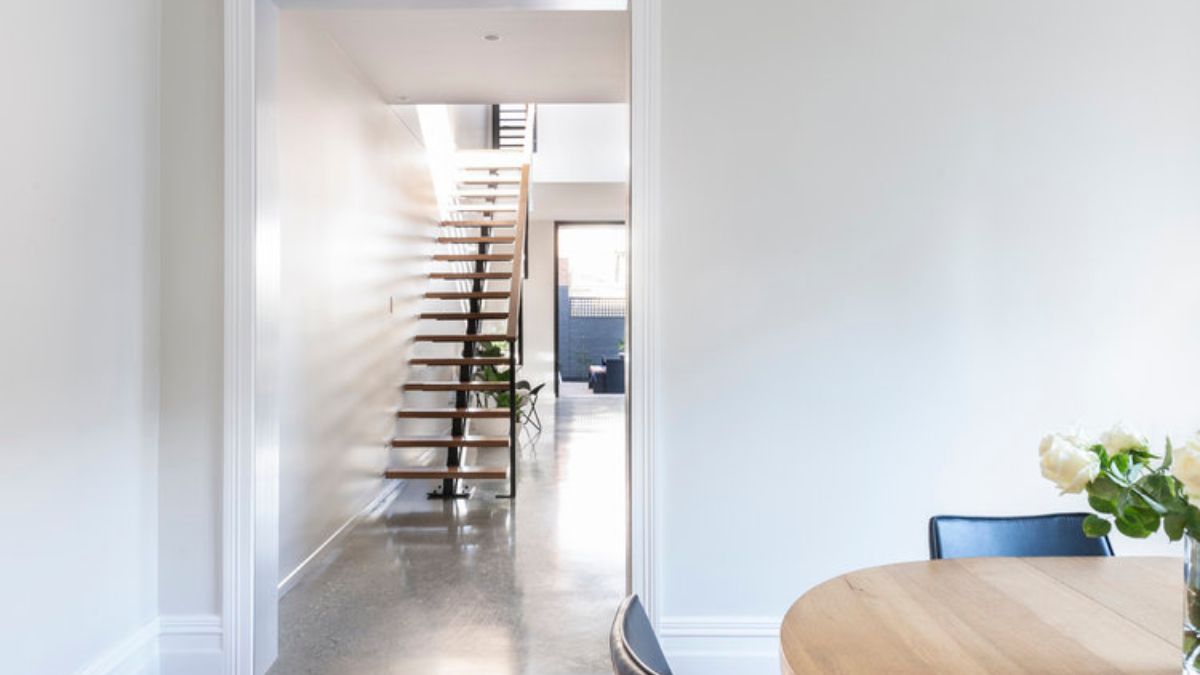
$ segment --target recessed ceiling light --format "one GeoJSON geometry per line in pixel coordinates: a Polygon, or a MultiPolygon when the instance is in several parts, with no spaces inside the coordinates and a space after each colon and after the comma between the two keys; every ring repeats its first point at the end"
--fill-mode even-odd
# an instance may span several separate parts
{"type": "Polygon", "coordinates": [[[498,34],[487,34],[483,35],[483,40],[492,42],[499,41],[502,37],[498,34]]]}

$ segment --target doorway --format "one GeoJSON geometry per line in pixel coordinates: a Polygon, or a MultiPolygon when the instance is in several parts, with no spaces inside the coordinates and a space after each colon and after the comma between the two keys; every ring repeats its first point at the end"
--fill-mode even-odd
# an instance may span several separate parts
{"type": "Polygon", "coordinates": [[[557,397],[624,396],[626,389],[626,309],[628,305],[628,233],[624,221],[555,221],[554,269],[555,393],[557,397]]]}
{"type": "MultiPolygon", "coordinates": [[[[227,26],[229,62],[227,88],[230,112],[227,161],[229,302],[227,316],[227,447],[224,540],[224,604],[230,674],[261,673],[275,658],[280,508],[277,497],[281,453],[277,392],[255,382],[274,382],[277,374],[270,347],[278,335],[277,288],[271,274],[277,271],[277,195],[276,128],[274,103],[277,74],[278,7],[270,0],[234,0],[227,26]]],[[[639,417],[631,426],[612,424],[619,434],[605,445],[623,444],[625,450],[605,465],[626,490],[605,490],[603,508],[585,498],[594,467],[585,465],[594,456],[584,450],[540,467],[557,484],[538,493],[554,500],[563,495],[579,496],[572,503],[592,514],[606,512],[603,536],[580,510],[559,508],[551,521],[520,518],[541,512],[529,499],[497,519],[496,501],[479,510],[457,501],[429,511],[415,508],[398,519],[377,509],[364,509],[366,527],[390,531],[402,518],[408,530],[421,535],[412,539],[389,539],[385,548],[358,548],[368,556],[418,550],[435,543],[422,537],[436,529],[445,540],[442,549],[458,551],[454,562],[468,568],[487,557],[487,569],[505,574],[514,568],[516,584],[504,587],[513,602],[498,604],[488,616],[511,615],[514,621],[476,631],[497,654],[511,657],[504,670],[516,670],[531,663],[542,671],[563,671],[555,661],[563,653],[543,653],[529,645],[552,644],[541,631],[569,628],[568,643],[587,644],[588,653],[601,653],[613,602],[587,603],[607,615],[599,630],[566,623],[547,625],[562,602],[552,594],[559,588],[521,577],[523,555],[492,557],[512,545],[538,548],[552,526],[558,525],[559,561],[593,561],[599,539],[605,540],[605,557],[617,556],[616,565],[606,564],[604,588],[640,591],[654,611],[649,584],[643,459],[639,445],[628,438],[644,425],[639,417]]],[[[349,520],[304,561],[318,577],[354,548],[349,520]]],[[[411,636],[427,648],[445,634],[425,615],[411,636]]],[[[592,416],[576,416],[578,424],[567,432],[578,441],[599,442],[592,416]]],[[[442,647],[427,649],[421,656],[473,657],[448,637],[442,647]]],[[[338,579],[365,586],[366,598],[379,599],[379,580],[346,574],[338,579]]],[[[593,583],[594,573],[573,566],[562,571],[568,579],[593,583]]],[[[460,603],[441,595],[429,598],[456,610],[470,606],[469,598],[460,603]]],[[[379,575],[419,572],[416,568],[381,565],[379,575]]],[[[425,572],[443,575],[447,567],[430,560],[425,572]]],[[[451,610],[442,626],[461,621],[462,614],[451,610]]],[[[299,587],[309,578],[307,573],[285,579],[299,587]]],[[[357,604],[353,616],[363,619],[360,609],[371,605],[357,604]]],[[[313,634],[323,634],[326,626],[313,624],[313,634]]],[[[347,623],[348,634],[365,635],[347,623]]],[[[629,164],[623,163],[623,179],[628,180],[629,164]]],[[[330,617],[343,606],[323,610],[330,617]]],[[[485,574],[469,580],[494,581],[485,574]]],[[[545,579],[544,568],[537,568],[538,579],[545,579]]],[[[496,585],[474,586],[490,592],[496,585]]]]}

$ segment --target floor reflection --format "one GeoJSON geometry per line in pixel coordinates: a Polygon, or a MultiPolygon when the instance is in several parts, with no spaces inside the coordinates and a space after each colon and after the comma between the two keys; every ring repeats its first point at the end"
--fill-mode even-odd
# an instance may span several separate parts
{"type": "MultiPolygon", "coordinates": [[[[284,598],[281,604],[281,654],[271,675],[377,673],[536,675],[611,672],[607,655],[607,633],[612,614],[624,590],[624,429],[622,396],[566,398],[543,408],[544,432],[525,441],[520,451],[519,498],[515,503],[493,498],[506,489],[504,483],[482,484],[472,500],[445,502],[425,500],[426,484],[411,483],[387,509],[356,528],[333,555],[284,598]]],[[[505,450],[483,452],[476,461],[503,464],[505,450]]]]}

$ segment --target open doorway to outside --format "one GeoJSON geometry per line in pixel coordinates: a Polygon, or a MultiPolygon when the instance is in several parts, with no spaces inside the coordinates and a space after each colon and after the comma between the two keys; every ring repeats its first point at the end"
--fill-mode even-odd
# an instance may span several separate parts
{"type": "Polygon", "coordinates": [[[625,396],[626,310],[628,303],[628,236],[624,222],[559,221],[555,223],[555,332],[555,386],[558,397],[625,396]]]}

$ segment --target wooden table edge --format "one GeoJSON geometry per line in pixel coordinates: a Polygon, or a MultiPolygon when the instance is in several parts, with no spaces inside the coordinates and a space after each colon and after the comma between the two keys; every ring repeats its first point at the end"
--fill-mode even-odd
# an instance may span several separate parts
{"type": "MultiPolygon", "coordinates": [[[[1069,557],[981,557],[934,560],[925,560],[891,563],[856,569],[830,578],[808,589],[791,604],[780,623],[778,646],[780,667],[782,675],[798,675],[789,662],[786,647],[788,631],[788,619],[807,596],[826,586],[845,581],[847,577],[856,574],[903,567],[924,567],[944,565],[962,565],[963,561],[980,560],[1004,560],[1026,565],[1040,573],[1076,592],[1078,591],[1047,570],[1031,562],[1048,559],[1073,559],[1069,557]]],[[[1182,574],[1183,558],[1174,556],[1116,556],[1109,558],[1093,558],[1093,560],[1148,561],[1160,561],[1178,564],[1182,574]]],[[[1183,603],[1183,584],[1180,583],[1180,605],[1183,603]]],[[[1106,608],[1120,616],[1124,616],[1113,608],[1106,608]]]]}

